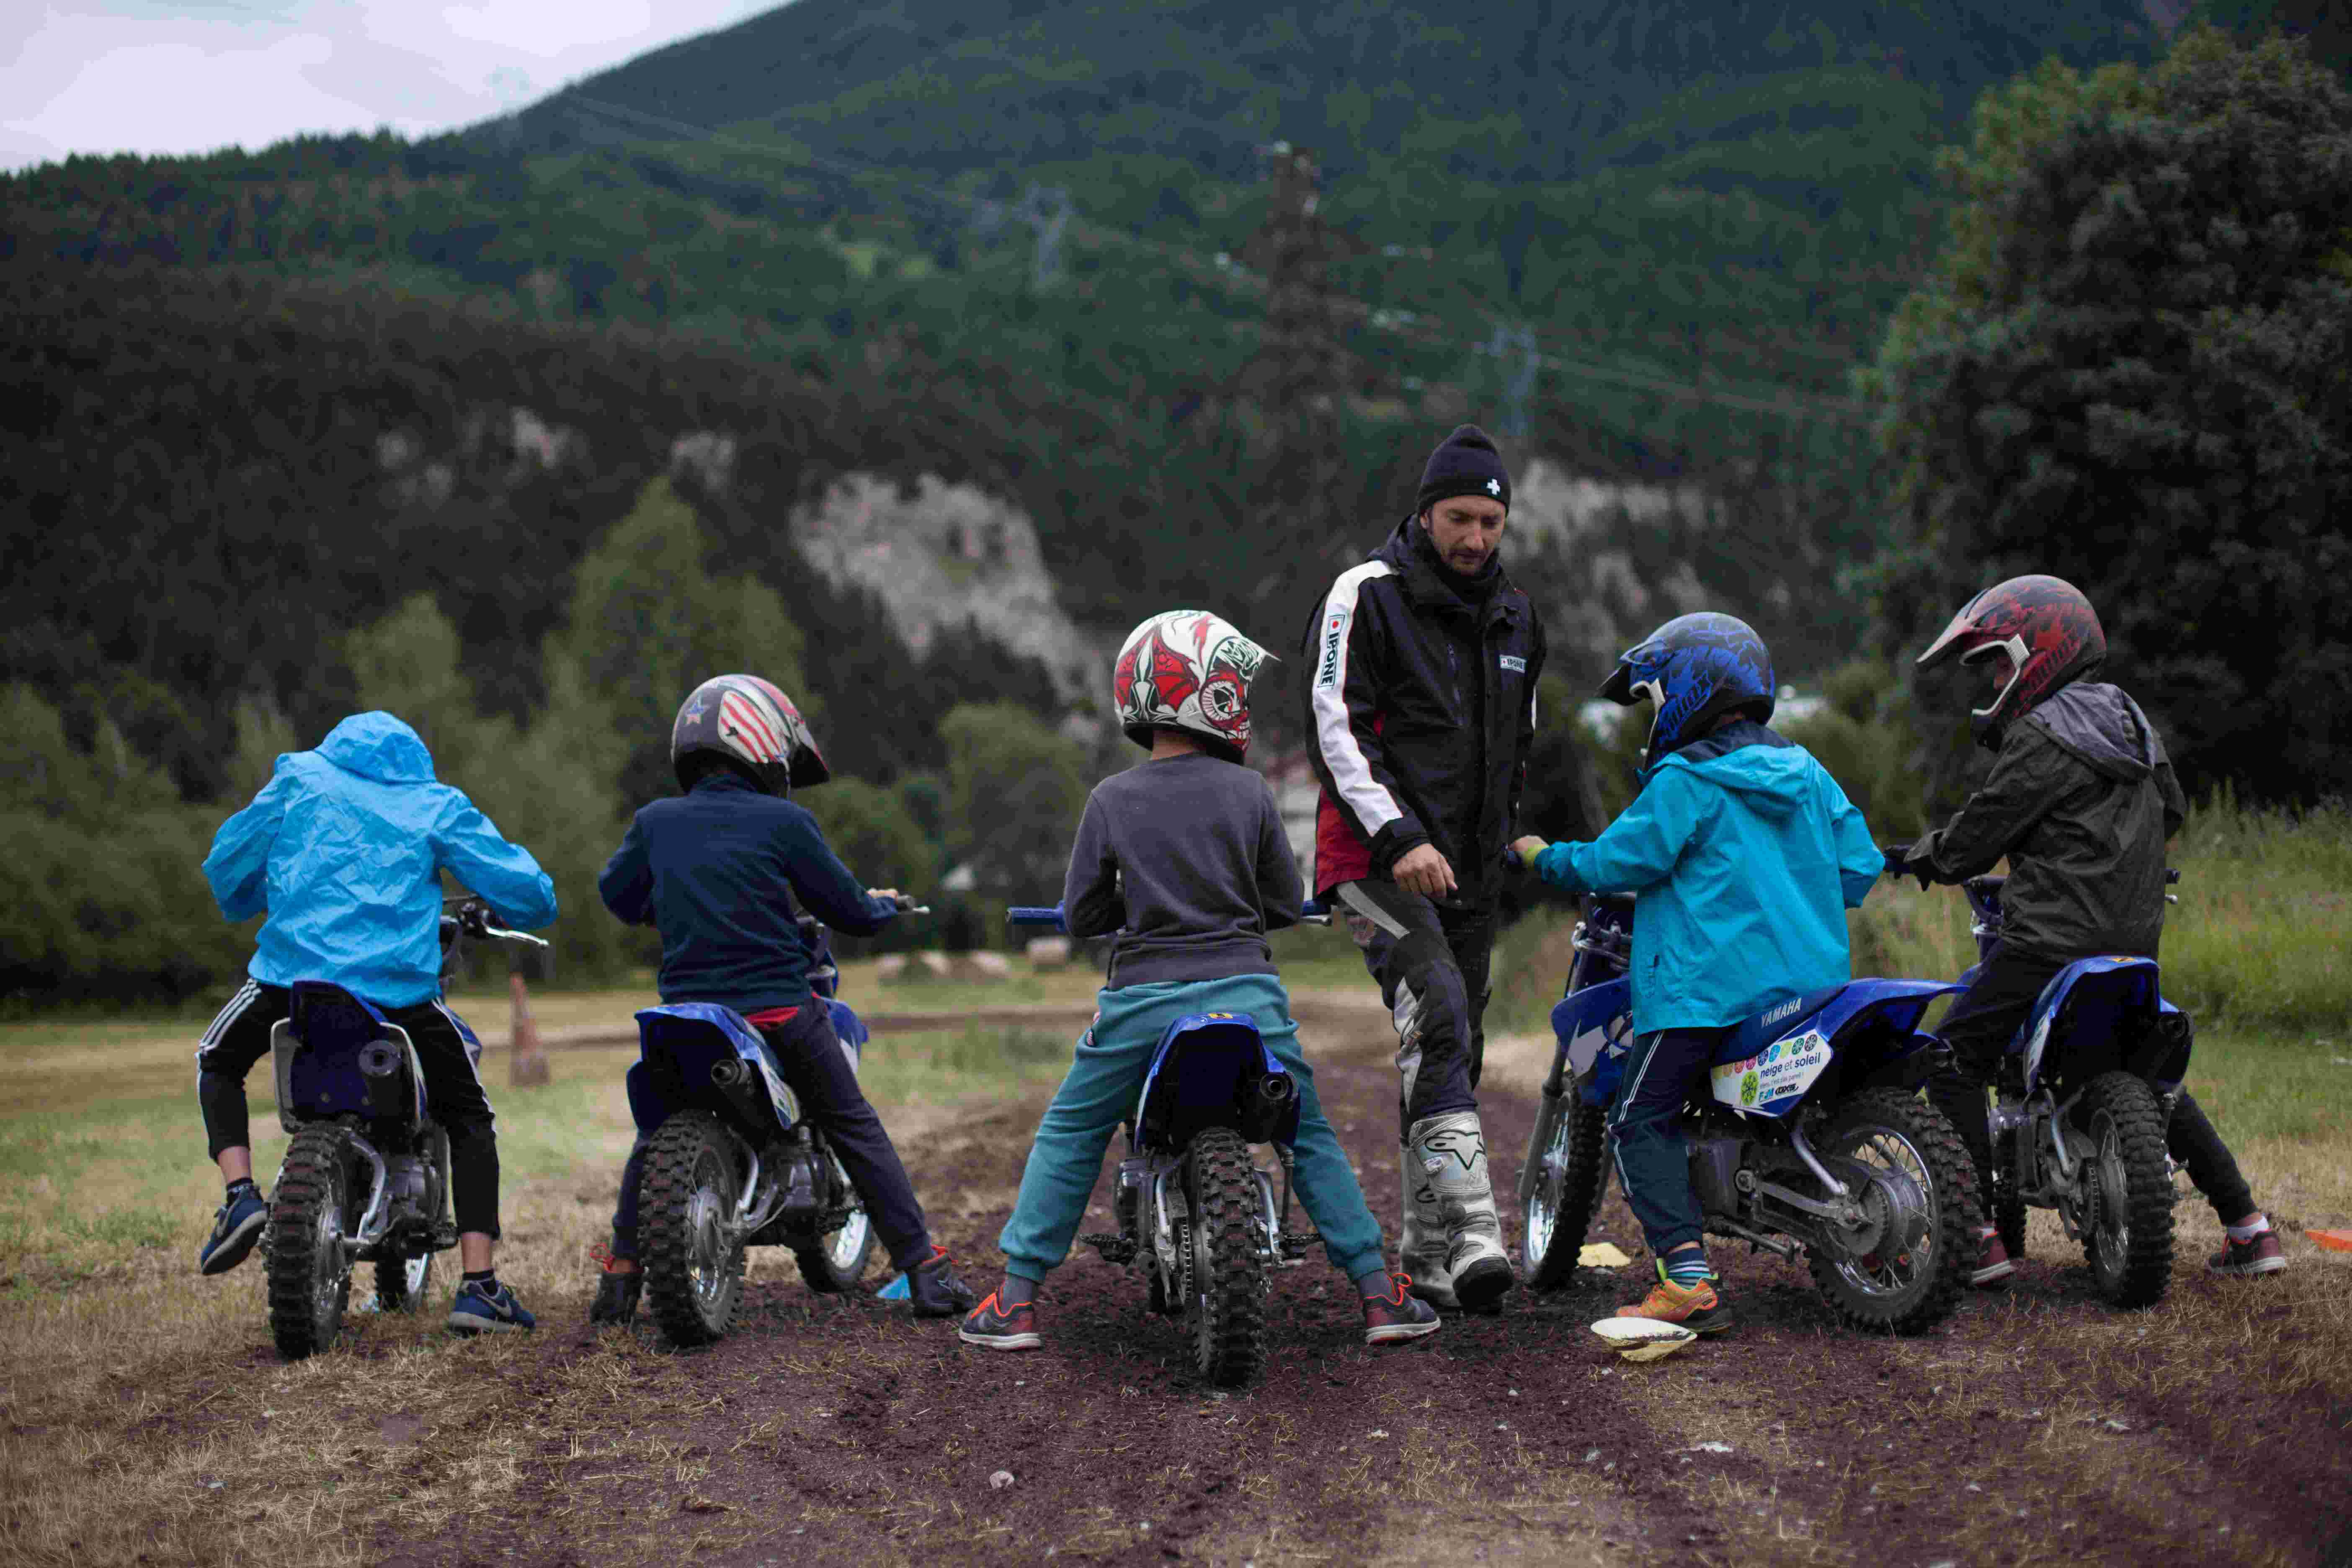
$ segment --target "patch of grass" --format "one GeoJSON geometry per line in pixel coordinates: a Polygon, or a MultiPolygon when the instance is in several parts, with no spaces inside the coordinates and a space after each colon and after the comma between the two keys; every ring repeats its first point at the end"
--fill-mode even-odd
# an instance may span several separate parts
{"type": "MultiPolygon", "coordinates": [[[[158,1028],[89,1024],[0,1026],[0,1184],[11,1194],[0,1215],[0,1560],[42,1563],[145,1561],[361,1563],[380,1533],[428,1534],[467,1510],[493,1504],[547,1465],[616,1468],[643,1462],[642,1453],[565,1453],[569,1401],[647,1401],[676,1415],[701,1398],[677,1361],[630,1342],[563,1366],[571,1395],[523,1412],[508,1407],[504,1368],[526,1352],[511,1342],[454,1340],[441,1325],[455,1276],[455,1254],[438,1256],[425,1310],[413,1317],[354,1313],[341,1348],[295,1366],[279,1365],[269,1344],[262,1274],[256,1262],[214,1280],[196,1276],[193,1258],[220,1196],[194,1100],[190,1031],[174,1021],[158,1028]]],[[[498,1108],[505,1231],[498,1266],[554,1333],[576,1330],[593,1280],[587,1248],[606,1236],[620,1167],[633,1136],[622,1080],[635,1048],[552,1051],[551,1085],[523,1091],[489,1085],[498,1108]]],[[[1049,1087],[1069,1060],[1074,1035],[966,1026],[876,1037],[860,1077],[900,1146],[936,1137],[982,1101],[1049,1087]]],[[[262,1069],[249,1082],[257,1169],[268,1184],[286,1143],[262,1069]]],[[[752,1279],[793,1278],[790,1254],[768,1247],[751,1253],[752,1279]]],[[[626,994],[604,998],[600,1017],[626,1016],[626,994]]],[[[371,1268],[354,1275],[354,1300],[368,1297],[371,1268]]]]}

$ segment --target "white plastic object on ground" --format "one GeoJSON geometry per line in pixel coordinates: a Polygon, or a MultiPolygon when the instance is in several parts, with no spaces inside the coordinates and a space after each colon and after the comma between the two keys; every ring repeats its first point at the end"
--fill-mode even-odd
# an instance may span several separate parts
{"type": "Polygon", "coordinates": [[[1696,1340],[1695,1332],[1679,1325],[1646,1318],[1615,1317],[1594,1321],[1591,1331],[1628,1361],[1645,1362],[1664,1358],[1696,1340]]]}

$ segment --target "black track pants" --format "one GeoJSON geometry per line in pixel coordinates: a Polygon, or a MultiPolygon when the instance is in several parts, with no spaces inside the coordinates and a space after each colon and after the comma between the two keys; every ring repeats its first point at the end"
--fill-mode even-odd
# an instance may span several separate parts
{"type": "MultiPolygon", "coordinates": [[[[925,1217],[902,1163],[861,1087],[834,1029],[828,1010],[821,1001],[800,1008],[792,1019],[760,1029],[776,1057],[782,1079],[801,1102],[805,1115],[822,1130],[865,1206],[895,1268],[908,1271],[929,1257],[931,1245],[925,1217]]],[[[647,1140],[641,1133],[625,1163],[614,1223],[613,1254],[621,1258],[638,1258],[638,1186],[647,1140]]]]}
{"type": "MultiPolygon", "coordinates": [[[[499,1170],[493,1112],[478,1074],[479,1043],[454,1012],[437,998],[411,1006],[381,1008],[387,1018],[408,1034],[424,1068],[427,1112],[449,1139],[455,1219],[459,1232],[499,1237],[499,1170]]],[[[208,1027],[197,1048],[198,1095],[212,1158],[231,1147],[250,1147],[249,1121],[245,1079],[255,1064],[269,1055],[272,1027],[289,1016],[290,994],[287,989],[248,980],[208,1027]]]]}
{"type": "Polygon", "coordinates": [[[1447,908],[1384,880],[1360,880],[1340,884],[1336,897],[1363,948],[1366,963],[1391,1012],[1400,1041],[1396,1060],[1401,1073],[1401,1141],[1416,1122],[1437,1114],[1476,1109],[1475,1089],[1483,1063],[1483,1024],[1495,928],[1493,910],[1469,911],[1447,908]]]}

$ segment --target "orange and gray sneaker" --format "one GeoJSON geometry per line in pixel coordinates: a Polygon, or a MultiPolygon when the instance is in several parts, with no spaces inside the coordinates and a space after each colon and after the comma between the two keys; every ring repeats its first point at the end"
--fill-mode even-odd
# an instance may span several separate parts
{"type": "Polygon", "coordinates": [[[1671,1279],[1662,1261],[1658,1266],[1658,1279],[1640,1303],[1624,1309],[1621,1315],[1674,1323],[1700,1335],[1717,1335],[1734,1327],[1735,1317],[1710,1278],[1686,1287],[1671,1279]]]}
{"type": "Polygon", "coordinates": [[[960,1342],[998,1351],[1019,1352],[1043,1348],[1034,1300],[1008,1307],[1003,1305],[1000,1293],[993,1291],[964,1318],[959,1331],[960,1342]]]}
{"type": "Polygon", "coordinates": [[[1360,1299],[1364,1318],[1364,1342],[1370,1346],[1411,1341],[1437,1331],[1443,1324],[1438,1313],[1428,1302],[1412,1294],[1411,1276],[1399,1272],[1389,1273],[1390,1291],[1385,1294],[1363,1294],[1360,1299]]]}
{"type": "Polygon", "coordinates": [[[2001,1289],[2014,1273],[2014,1264],[1997,1229],[1990,1225],[1979,1228],[1977,1234],[1980,1248],[1978,1260],[1971,1272],[1970,1282],[1976,1289],[2001,1289]]]}

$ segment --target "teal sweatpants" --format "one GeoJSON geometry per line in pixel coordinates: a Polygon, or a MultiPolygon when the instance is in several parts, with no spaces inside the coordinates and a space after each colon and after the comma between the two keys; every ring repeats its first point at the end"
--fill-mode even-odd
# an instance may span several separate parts
{"type": "Polygon", "coordinates": [[[1383,1267],[1381,1236],[1346,1156],[1320,1107],[1310,1068],[1300,1052],[1286,990],[1273,975],[1252,975],[1217,981],[1141,984],[1098,991],[1097,1020],[1078,1042],[1074,1062],[1045,1114],[1029,1155],[1014,1209],[999,1239],[1009,1274],[1034,1281],[1066,1259],[1111,1138],[1134,1108],[1158,1043],[1169,1025],[1190,1013],[1244,1012],[1254,1019],[1267,1047],[1297,1080],[1300,1118],[1294,1161],[1296,1193],[1319,1231],[1329,1261],[1350,1279],[1383,1267]]]}

